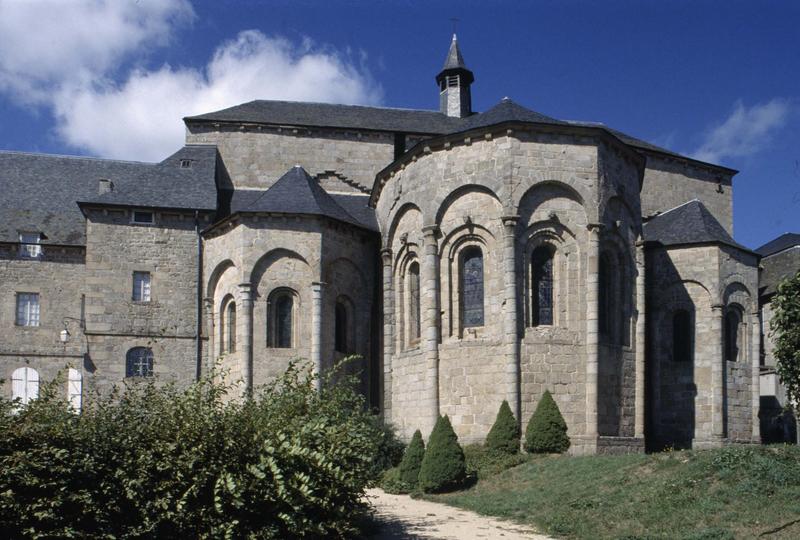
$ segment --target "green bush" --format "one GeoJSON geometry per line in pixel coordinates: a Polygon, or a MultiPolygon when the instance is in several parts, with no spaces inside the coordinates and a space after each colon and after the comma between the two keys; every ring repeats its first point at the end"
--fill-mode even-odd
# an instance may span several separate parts
{"type": "Polygon", "coordinates": [[[419,473],[419,486],[424,492],[429,493],[443,492],[461,487],[466,479],[466,471],[464,454],[447,415],[439,417],[430,436],[421,465],[419,473]]]}
{"type": "Polygon", "coordinates": [[[515,454],[501,453],[488,449],[486,446],[478,444],[472,444],[464,447],[464,453],[467,473],[475,476],[479,479],[484,479],[497,474],[503,471],[529,461],[530,457],[528,455],[520,453],[515,454]]]}
{"type": "Polygon", "coordinates": [[[413,490],[418,486],[420,469],[425,453],[425,447],[420,430],[416,430],[406,450],[399,467],[400,479],[413,490]]]}
{"type": "Polygon", "coordinates": [[[549,391],[545,391],[539,403],[526,428],[525,441],[525,450],[531,453],[563,453],[571,446],[567,434],[567,426],[558,408],[549,391]]]}
{"type": "Polygon", "coordinates": [[[373,468],[376,479],[381,478],[384,472],[394,467],[398,466],[403,458],[406,446],[397,436],[394,426],[384,422],[382,418],[376,414],[372,418],[375,428],[379,433],[378,448],[376,456],[374,456],[373,468]]]}
{"type": "Polygon", "coordinates": [[[508,402],[504,400],[501,405],[495,421],[486,438],[486,447],[491,451],[503,454],[519,454],[521,435],[520,428],[509,406],[508,402]]]}
{"type": "Polygon", "coordinates": [[[87,399],[81,415],[70,412],[63,399],[47,392],[15,414],[10,403],[0,400],[0,527],[6,537],[155,538],[240,538],[354,537],[366,485],[374,478],[373,461],[381,435],[351,383],[326,384],[316,393],[310,372],[290,368],[281,379],[254,394],[253,400],[226,400],[226,389],[205,380],[185,388],[148,383],[131,385],[123,392],[101,398],[87,399]]]}
{"type": "Polygon", "coordinates": [[[384,472],[380,481],[380,486],[386,493],[395,494],[405,494],[410,493],[414,488],[402,481],[399,467],[392,467],[384,472]]]}

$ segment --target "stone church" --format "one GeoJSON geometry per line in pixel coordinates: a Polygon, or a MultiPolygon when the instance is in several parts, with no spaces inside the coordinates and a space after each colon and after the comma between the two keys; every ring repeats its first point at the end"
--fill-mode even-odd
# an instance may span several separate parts
{"type": "Polygon", "coordinates": [[[38,395],[39,385],[62,373],[65,397],[77,410],[87,391],[146,377],[191,382],[219,363],[244,393],[281,373],[292,359],[305,359],[320,373],[344,355],[361,355],[357,370],[369,401],[407,438],[418,428],[429,432],[437,415],[448,413],[463,443],[483,440],[503,399],[525,425],[544,391],[551,391],[567,422],[573,453],[603,453],[759,441],[759,255],[732,239],[732,195],[734,170],[673,153],[597,123],[557,120],[504,99],[482,114],[471,109],[473,79],[454,38],[438,76],[439,111],[258,100],[185,119],[186,145],[158,164],[0,151],[0,370],[4,395],[26,402],[38,395]]]}

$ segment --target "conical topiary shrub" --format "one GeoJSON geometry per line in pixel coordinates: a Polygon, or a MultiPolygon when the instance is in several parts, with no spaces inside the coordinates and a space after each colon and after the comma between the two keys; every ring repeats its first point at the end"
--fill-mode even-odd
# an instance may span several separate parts
{"type": "Polygon", "coordinates": [[[409,444],[406,449],[399,467],[400,480],[412,490],[417,488],[420,469],[423,459],[425,451],[424,444],[420,430],[416,430],[409,444]]]}
{"type": "Polygon", "coordinates": [[[495,421],[486,438],[486,447],[492,452],[506,454],[515,454],[519,452],[521,436],[521,431],[507,401],[504,400],[501,405],[495,421]]]}
{"type": "Polygon", "coordinates": [[[527,426],[525,436],[525,450],[531,453],[561,453],[569,449],[570,443],[567,433],[567,426],[558,408],[549,391],[545,391],[538,405],[527,426]]]}
{"type": "Polygon", "coordinates": [[[464,454],[447,415],[439,417],[429,439],[419,473],[419,487],[426,493],[441,492],[460,487],[466,479],[466,470],[464,454]]]}

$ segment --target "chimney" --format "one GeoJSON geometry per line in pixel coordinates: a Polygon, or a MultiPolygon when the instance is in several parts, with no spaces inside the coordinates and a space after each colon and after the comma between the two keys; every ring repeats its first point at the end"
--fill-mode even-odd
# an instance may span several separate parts
{"type": "Polygon", "coordinates": [[[109,193],[113,191],[113,182],[110,180],[101,178],[99,181],[98,194],[103,195],[101,194],[109,193]]]}

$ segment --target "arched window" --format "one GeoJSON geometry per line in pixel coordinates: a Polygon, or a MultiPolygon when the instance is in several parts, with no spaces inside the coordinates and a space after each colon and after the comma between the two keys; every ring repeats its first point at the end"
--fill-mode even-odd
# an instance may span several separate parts
{"type": "Polygon", "coordinates": [[[235,302],[231,301],[228,305],[226,310],[227,324],[225,331],[226,333],[226,340],[225,342],[226,352],[231,353],[235,352],[236,348],[236,307],[235,302]]]}
{"type": "Polygon", "coordinates": [[[598,281],[598,319],[599,331],[602,336],[610,337],[612,332],[611,309],[611,303],[613,296],[613,284],[611,270],[611,266],[607,254],[602,253],[599,260],[598,281]]]}
{"type": "Polygon", "coordinates": [[[39,374],[35,369],[28,367],[22,367],[15,370],[12,374],[12,399],[19,399],[21,405],[27,405],[31,401],[38,398],[39,388],[39,374]]]}
{"type": "Polygon", "coordinates": [[[420,268],[418,262],[413,262],[408,269],[409,313],[409,336],[411,343],[420,339],[421,335],[420,285],[420,268]]]}
{"type": "Polygon", "coordinates": [[[268,318],[267,339],[269,347],[280,348],[291,348],[293,345],[293,325],[294,295],[292,291],[286,290],[279,290],[271,295],[268,305],[268,318]]]}
{"type": "Polygon", "coordinates": [[[672,350],[674,362],[690,362],[693,360],[692,349],[692,333],[693,335],[692,327],[691,314],[686,309],[680,309],[674,312],[672,323],[672,335],[673,343],[672,350]]]}
{"type": "Polygon", "coordinates": [[[342,301],[337,301],[335,308],[335,352],[348,353],[349,332],[348,331],[348,314],[346,305],[342,301]]]}
{"type": "Polygon", "coordinates": [[[532,281],[532,299],[531,326],[553,325],[553,270],[554,250],[549,246],[540,246],[535,249],[532,255],[531,271],[532,281]]]}
{"type": "Polygon", "coordinates": [[[69,368],[68,373],[67,392],[69,404],[74,412],[80,412],[82,407],[82,376],[81,372],[73,368],[69,368]]]}
{"type": "Polygon", "coordinates": [[[737,309],[731,307],[726,314],[725,319],[724,339],[725,347],[725,359],[728,361],[737,361],[739,354],[739,329],[741,321],[740,315],[737,309]]]}
{"type": "Polygon", "coordinates": [[[461,259],[461,314],[462,328],[484,326],[484,268],[482,251],[477,247],[472,246],[464,250],[461,259]]]}
{"type": "Polygon", "coordinates": [[[153,354],[151,349],[143,347],[136,347],[129,350],[126,355],[126,377],[149,377],[153,376],[153,354]]]}

